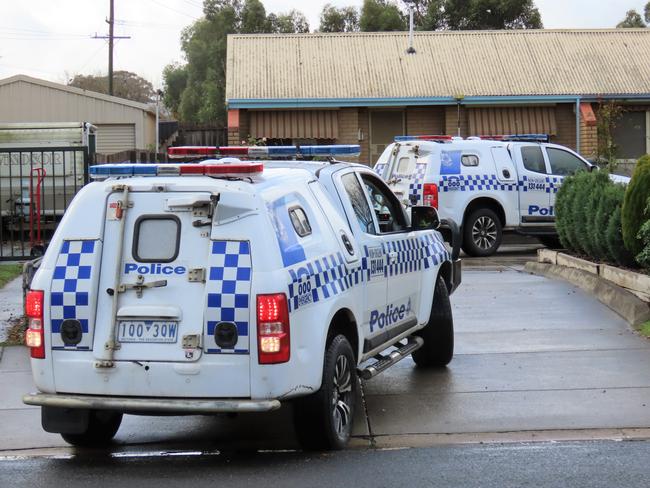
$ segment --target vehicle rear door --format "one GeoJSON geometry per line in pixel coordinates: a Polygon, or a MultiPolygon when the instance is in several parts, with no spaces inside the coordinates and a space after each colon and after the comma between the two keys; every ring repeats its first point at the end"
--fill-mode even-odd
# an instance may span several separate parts
{"type": "Polygon", "coordinates": [[[128,205],[124,208],[124,192],[115,192],[109,196],[101,274],[100,295],[106,289],[98,307],[98,331],[95,336],[95,353],[98,359],[107,359],[110,355],[105,346],[113,337],[117,343],[113,358],[117,361],[136,361],[195,362],[205,355],[215,354],[209,361],[228,363],[228,384],[239,384],[231,392],[233,396],[248,395],[249,360],[230,360],[216,354],[231,353],[247,357],[249,349],[248,332],[251,272],[251,254],[249,241],[219,240],[212,236],[212,219],[218,197],[207,192],[189,192],[132,191],[128,195],[128,205]],[[216,343],[215,330],[220,323],[224,328],[220,345],[216,343]]]}
{"type": "Polygon", "coordinates": [[[550,177],[546,160],[540,144],[521,144],[514,146],[516,157],[518,176],[519,213],[521,226],[545,226],[552,225],[554,219],[551,214],[550,205],[550,194],[547,190],[550,177]]]}

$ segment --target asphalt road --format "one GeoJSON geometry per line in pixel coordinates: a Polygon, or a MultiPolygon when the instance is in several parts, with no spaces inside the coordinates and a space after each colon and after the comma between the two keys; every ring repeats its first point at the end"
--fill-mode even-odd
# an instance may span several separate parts
{"type": "MultiPolygon", "coordinates": [[[[488,260],[466,260],[462,286],[452,298],[456,331],[456,355],[447,369],[418,370],[409,358],[364,384],[364,408],[358,408],[352,447],[425,447],[456,442],[517,442],[538,440],[613,439],[650,439],[650,342],[639,337],[616,314],[580,290],[565,283],[523,273],[520,266],[530,257],[531,246],[519,245],[488,260]]],[[[270,414],[230,417],[148,417],[126,416],[111,452],[123,456],[150,451],[247,449],[296,449],[289,405],[270,414]]],[[[6,348],[0,366],[0,455],[35,453],[38,448],[52,448],[63,455],[72,452],[59,436],[41,431],[39,409],[22,405],[21,395],[34,389],[24,349],[6,348]]]]}
{"type": "Polygon", "coordinates": [[[185,454],[144,453],[138,457],[91,453],[60,459],[37,458],[8,460],[0,458],[0,486],[13,488],[42,486],[143,488],[172,486],[193,488],[223,486],[236,487],[274,486],[285,487],[333,487],[378,488],[391,486],[487,488],[532,487],[647,488],[650,484],[650,471],[646,462],[650,456],[650,442],[622,442],[603,441],[559,444],[533,444],[469,446],[442,446],[430,448],[390,450],[353,450],[323,454],[295,452],[220,452],[185,454]]]}

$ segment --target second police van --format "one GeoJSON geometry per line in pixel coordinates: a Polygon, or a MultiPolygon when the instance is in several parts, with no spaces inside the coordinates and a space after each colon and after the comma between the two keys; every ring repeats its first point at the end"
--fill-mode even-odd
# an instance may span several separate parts
{"type": "MultiPolygon", "coordinates": [[[[412,207],[410,218],[391,190],[370,168],[355,163],[297,161],[247,162],[228,158],[180,164],[113,164],[90,167],[92,181],[76,195],[51,241],[26,297],[27,331],[34,381],[39,391],[24,397],[25,403],[42,407],[42,426],[76,445],[103,444],[115,436],[124,414],[204,414],[269,411],[293,401],[297,435],[308,448],[342,448],[349,439],[356,402],[357,373],[367,380],[410,354],[418,366],[446,365],[453,356],[453,325],[449,296],[461,282],[457,229],[449,223],[454,240],[451,254],[440,235],[437,212],[431,207],[412,207]]],[[[262,156],[358,154],[359,146],[172,148],[176,156],[262,156]]]]}
{"type": "MultiPolygon", "coordinates": [[[[597,168],[573,151],[563,146],[547,143],[548,137],[544,135],[516,135],[461,138],[446,136],[399,136],[381,155],[373,169],[384,179],[405,205],[430,205],[437,208],[441,218],[452,219],[462,227],[462,248],[469,256],[490,256],[500,247],[503,230],[515,230],[520,233],[539,237],[547,245],[557,245],[554,206],[557,192],[564,178],[580,170],[590,171],[597,168]]],[[[612,179],[623,182],[628,178],[611,175],[612,179]]]]}

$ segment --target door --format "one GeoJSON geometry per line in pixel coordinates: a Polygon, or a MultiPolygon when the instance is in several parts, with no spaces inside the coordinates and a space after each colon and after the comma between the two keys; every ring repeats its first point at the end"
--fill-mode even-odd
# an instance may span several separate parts
{"type": "Polygon", "coordinates": [[[559,148],[546,146],[545,149],[550,168],[551,176],[548,178],[547,189],[550,199],[550,214],[555,221],[555,214],[554,210],[556,197],[557,192],[565,177],[575,174],[578,170],[590,170],[589,165],[577,155],[567,150],[559,148]]]}
{"type": "Polygon", "coordinates": [[[550,194],[547,189],[550,178],[542,149],[539,144],[515,146],[519,177],[518,185],[520,225],[525,226],[551,226],[554,220],[550,206],[550,194]]]}
{"type": "Polygon", "coordinates": [[[405,125],[404,110],[379,110],[370,112],[370,162],[372,166],[375,163],[383,152],[386,147],[394,141],[395,136],[403,135],[405,130],[404,123],[405,125]]]}

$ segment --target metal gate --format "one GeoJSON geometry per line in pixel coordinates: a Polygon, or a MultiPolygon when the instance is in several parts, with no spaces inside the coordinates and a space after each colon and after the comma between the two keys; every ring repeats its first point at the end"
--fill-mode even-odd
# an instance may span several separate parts
{"type": "Polygon", "coordinates": [[[70,202],[77,192],[88,180],[88,169],[90,161],[88,148],[83,146],[53,147],[38,147],[0,148],[0,260],[21,260],[40,255],[43,251],[70,202]]]}

